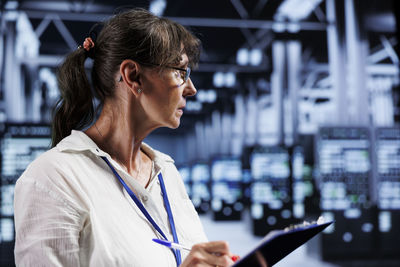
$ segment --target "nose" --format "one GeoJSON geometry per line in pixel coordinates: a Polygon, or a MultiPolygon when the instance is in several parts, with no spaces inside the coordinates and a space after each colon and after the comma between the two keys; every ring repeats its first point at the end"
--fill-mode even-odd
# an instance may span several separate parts
{"type": "Polygon", "coordinates": [[[183,92],[183,96],[185,97],[190,96],[194,96],[197,92],[197,90],[194,85],[190,78],[189,78],[184,85],[185,87],[183,92]]]}

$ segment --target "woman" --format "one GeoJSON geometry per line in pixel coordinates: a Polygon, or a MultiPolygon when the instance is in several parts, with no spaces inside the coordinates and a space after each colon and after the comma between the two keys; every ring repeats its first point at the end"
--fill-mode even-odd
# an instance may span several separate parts
{"type": "Polygon", "coordinates": [[[87,37],[83,46],[70,54],[60,68],[58,78],[62,97],[57,106],[53,122],[53,148],[32,163],[17,182],[15,193],[15,215],[16,235],[15,256],[17,266],[231,266],[233,262],[226,241],[207,242],[199,219],[185,191],[183,184],[171,158],[153,149],[142,142],[149,133],[159,127],[178,128],[187,98],[196,94],[196,90],[190,78],[190,68],[196,65],[199,54],[199,41],[180,25],[169,20],[157,17],[142,9],[135,9],[115,16],[105,23],[97,39],[87,37]],[[92,80],[94,92],[100,101],[103,110],[96,122],[92,122],[94,113],[92,91],[84,70],[84,62],[87,57],[93,58],[92,80]],[[171,250],[152,241],[153,238],[166,239],[192,247],[190,253],[171,250]]]}

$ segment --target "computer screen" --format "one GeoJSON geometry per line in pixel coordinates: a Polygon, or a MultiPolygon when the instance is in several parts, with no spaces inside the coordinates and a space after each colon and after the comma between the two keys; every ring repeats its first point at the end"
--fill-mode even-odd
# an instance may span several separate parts
{"type": "Polygon", "coordinates": [[[5,124],[0,141],[0,146],[1,156],[0,165],[1,179],[0,184],[1,188],[0,193],[0,242],[14,242],[14,225],[13,218],[14,212],[13,208],[14,190],[16,181],[31,162],[41,154],[50,148],[51,141],[50,136],[50,127],[46,125],[28,124],[5,124]]]}
{"type": "Polygon", "coordinates": [[[307,199],[313,198],[314,192],[314,185],[312,179],[311,168],[307,165],[305,161],[305,157],[304,148],[299,146],[294,147],[291,155],[292,175],[292,186],[293,208],[293,213],[294,217],[299,218],[303,218],[306,214],[306,207],[309,211],[313,209],[310,207],[312,203],[306,203],[307,199]]]}
{"type": "Polygon", "coordinates": [[[192,191],[191,184],[191,169],[189,165],[182,165],[178,167],[178,170],[180,174],[185,185],[186,191],[190,198],[191,196],[192,191]]]}
{"type": "Polygon", "coordinates": [[[195,182],[209,182],[210,180],[210,169],[208,164],[206,163],[196,163],[192,165],[192,181],[195,182]]]}
{"type": "Polygon", "coordinates": [[[377,168],[378,208],[382,210],[400,210],[400,127],[395,128],[378,128],[375,135],[376,139],[375,143],[376,145],[377,168]]]}
{"type": "Polygon", "coordinates": [[[370,190],[371,170],[370,134],[368,128],[346,127],[324,127],[320,129],[316,139],[316,160],[319,172],[318,180],[321,197],[320,206],[322,210],[346,210],[354,208],[356,209],[369,206],[371,198],[370,190]]]}
{"type": "Polygon", "coordinates": [[[227,203],[234,203],[242,197],[241,183],[242,179],[242,164],[240,158],[230,157],[220,157],[214,159],[211,164],[211,173],[212,181],[211,185],[212,195],[213,200],[223,200],[227,203]]]}
{"type": "Polygon", "coordinates": [[[192,165],[192,197],[191,195],[192,200],[195,205],[196,206],[200,205],[201,201],[210,201],[211,197],[209,186],[211,173],[210,172],[210,168],[208,164],[206,163],[196,163],[192,165]]]}
{"type": "Polygon", "coordinates": [[[251,187],[251,203],[268,204],[271,209],[278,209],[282,208],[284,202],[288,202],[290,199],[290,177],[289,154],[286,148],[279,147],[258,147],[260,148],[255,148],[250,157],[250,164],[252,177],[253,181],[251,187]]]}

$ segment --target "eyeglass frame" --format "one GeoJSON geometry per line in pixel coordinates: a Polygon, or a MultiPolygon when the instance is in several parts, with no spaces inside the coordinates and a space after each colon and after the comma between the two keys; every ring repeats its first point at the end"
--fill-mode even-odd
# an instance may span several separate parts
{"type": "MultiPolygon", "coordinates": [[[[191,72],[191,68],[190,67],[186,67],[186,69],[172,66],[166,65],[162,65],[151,63],[144,63],[137,61],[140,65],[149,66],[151,66],[164,67],[186,72],[185,73],[185,77],[184,75],[182,84],[178,85],[180,86],[186,83],[190,77],[191,72]]],[[[122,80],[122,75],[119,80],[120,83],[122,80]]]]}

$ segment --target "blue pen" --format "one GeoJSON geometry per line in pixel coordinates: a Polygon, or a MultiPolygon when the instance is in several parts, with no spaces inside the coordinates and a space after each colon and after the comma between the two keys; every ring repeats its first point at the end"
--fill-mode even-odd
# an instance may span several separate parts
{"type": "MultiPolygon", "coordinates": [[[[163,245],[172,249],[176,249],[183,250],[191,251],[191,248],[185,246],[180,244],[164,240],[156,239],[151,239],[155,242],[159,244],[163,245]]],[[[235,262],[239,259],[239,256],[235,255],[234,255],[232,256],[231,257],[232,261],[235,262]]],[[[214,253],[218,255],[220,254],[218,253],[214,253]]]]}
{"type": "Polygon", "coordinates": [[[158,239],[152,239],[153,241],[157,243],[173,249],[185,250],[190,251],[191,249],[191,248],[184,246],[180,244],[164,240],[158,239]]]}

